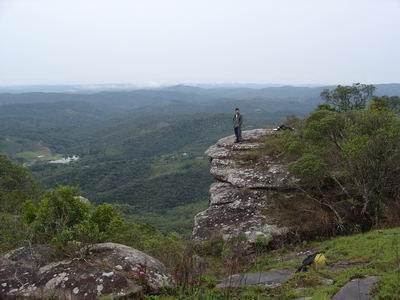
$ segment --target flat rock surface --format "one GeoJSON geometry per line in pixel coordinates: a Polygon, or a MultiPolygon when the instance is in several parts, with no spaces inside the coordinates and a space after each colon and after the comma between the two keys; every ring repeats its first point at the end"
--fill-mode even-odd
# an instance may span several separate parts
{"type": "Polygon", "coordinates": [[[287,166],[266,157],[261,161],[256,164],[247,165],[246,162],[240,159],[240,154],[250,150],[254,150],[261,146],[262,138],[274,138],[274,131],[266,129],[255,129],[242,132],[243,140],[241,143],[234,143],[235,138],[233,135],[221,139],[214,145],[208,148],[205,153],[211,159],[211,166],[210,173],[219,181],[226,182],[238,187],[259,188],[286,188],[293,185],[296,181],[287,171],[287,166]]]}
{"type": "Polygon", "coordinates": [[[217,286],[219,288],[235,287],[255,285],[264,285],[274,287],[278,286],[288,281],[290,277],[294,274],[295,270],[289,269],[284,269],[280,270],[274,270],[262,272],[237,274],[233,275],[222,280],[217,286]]]}
{"type": "Polygon", "coordinates": [[[77,258],[62,260],[56,260],[50,247],[44,246],[23,247],[8,253],[0,258],[0,299],[14,297],[29,297],[39,299],[53,298],[72,299],[97,299],[102,296],[119,297],[129,297],[142,290],[155,291],[172,284],[172,278],[163,264],[156,259],[138,250],[123,245],[112,243],[94,244],[83,257],[84,259],[77,258]]]}
{"type": "Polygon", "coordinates": [[[350,281],[344,285],[336,295],[331,300],[368,300],[373,298],[370,294],[373,287],[378,281],[378,277],[374,276],[370,276],[365,278],[357,278],[350,281]]]}

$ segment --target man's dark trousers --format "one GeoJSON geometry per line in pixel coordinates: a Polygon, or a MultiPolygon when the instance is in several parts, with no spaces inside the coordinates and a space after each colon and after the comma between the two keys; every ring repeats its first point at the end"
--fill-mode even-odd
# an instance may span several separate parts
{"type": "Polygon", "coordinates": [[[236,138],[236,142],[240,142],[241,140],[241,128],[239,127],[234,127],[234,130],[236,138]]]}

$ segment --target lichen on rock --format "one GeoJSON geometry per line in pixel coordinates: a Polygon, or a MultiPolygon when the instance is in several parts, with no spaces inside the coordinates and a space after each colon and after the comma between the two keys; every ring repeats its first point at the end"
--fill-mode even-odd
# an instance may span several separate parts
{"type": "Polygon", "coordinates": [[[27,297],[39,299],[45,298],[86,299],[96,299],[101,296],[122,297],[129,297],[142,291],[147,292],[156,292],[162,288],[172,285],[173,281],[172,277],[167,271],[165,266],[158,260],[140,251],[127,246],[113,243],[102,243],[91,246],[85,257],[59,261],[54,260],[52,247],[40,245],[20,248],[8,253],[0,258],[0,299],[11,297],[27,297]]]}
{"type": "Polygon", "coordinates": [[[192,236],[196,241],[209,239],[213,235],[221,235],[225,238],[229,238],[244,235],[249,242],[253,243],[260,237],[267,243],[277,239],[284,238],[288,231],[287,227],[279,225],[280,223],[276,216],[268,213],[269,205],[280,198],[290,199],[297,196],[296,186],[298,179],[291,175],[288,170],[287,165],[271,157],[263,157],[262,163],[250,164],[243,160],[242,154],[260,147],[263,139],[274,138],[274,131],[267,129],[255,129],[242,132],[243,143],[234,143],[234,135],[223,138],[206,150],[206,154],[210,158],[211,164],[210,172],[217,181],[210,186],[209,207],[195,216],[193,232],[192,236]]]}

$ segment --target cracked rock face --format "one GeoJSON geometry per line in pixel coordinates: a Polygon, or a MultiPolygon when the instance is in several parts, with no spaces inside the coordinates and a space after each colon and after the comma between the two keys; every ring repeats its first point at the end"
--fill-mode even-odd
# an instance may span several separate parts
{"type": "Polygon", "coordinates": [[[8,253],[0,258],[0,299],[7,298],[16,298],[27,297],[35,299],[51,298],[72,299],[97,299],[102,296],[108,296],[112,298],[125,297],[131,297],[147,288],[151,292],[157,291],[161,288],[172,284],[172,278],[162,263],[140,251],[123,245],[112,243],[94,244],[85,259],[76,259],[57,261],[50,261],[54,254],[50,247],[44,246],[23,247],[8,253]]]}
{"type": "Polygon", "coordinates": [[[268,215],[268,207],[272,202],[282,197],[289,199],[296,196],[295,184],[299,181],[289,173],[286,165],[269,157],[265,157],[250,165],[240,156],[247,151],[257,149],[261,144],[261,140],[267,138],[275,138],[273,130],[263,129],[257,129],[242,132],[243,142],[238,144],[234,143],[234,135],[223,138],[204,152],[210,157],[211,165],[210,172],[217,181],[210,186],[209,208],[195,216],[195,222],[193,230],[193,239],[198,240],[205,240],[216,234],[221,234],[225,238],[233,237],[244,234],[252,244],[260,237],[267,242],[286,236],[288,229],[277,225],[278,221],[274,215],[268,215]]]}

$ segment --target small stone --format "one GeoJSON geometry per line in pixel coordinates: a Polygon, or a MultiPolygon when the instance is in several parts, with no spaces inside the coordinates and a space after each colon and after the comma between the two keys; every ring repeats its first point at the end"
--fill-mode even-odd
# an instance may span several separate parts
{"type": "Polygon", "coordinates": [[[120,265],[116,265],[115,268],[116,269],[118,270],[122,270],[124,268],[120,265]]]}
{"type": "Polygon", "coordinates": [[[103,289],[103,285],[101,284],[97,286],[97,294],[98,296],[102,294],[101,293],[103,289]]]}
{"type": "Polygon", "coordinates": [[[73,292],[75,295],[79,293],[79,288],[77,287],[76,286],[73,290],[73,292]]]}
{"type": "Polygon", "coordinates": [[[112,277],[114,274],[114,272],[112,271],[110,272],[106,273],[108,272],[104,272],[103,271],[102,276],[107,277],[112,277]]]}
{"type": "Polygon", "coordinates": [[[334,282],[334,280],[327,278],[322,278],[324,277],[320,278],[320,283],[324,285],[332,285],[334,282]]]}
{"type": "Polygon", "coordinates": [[[1,286],[3,287],[7,287],[7,283],[2,283],[1,286]]]}

